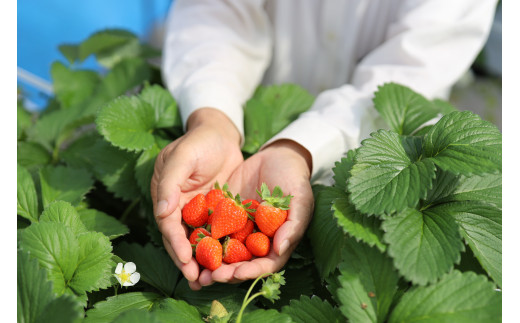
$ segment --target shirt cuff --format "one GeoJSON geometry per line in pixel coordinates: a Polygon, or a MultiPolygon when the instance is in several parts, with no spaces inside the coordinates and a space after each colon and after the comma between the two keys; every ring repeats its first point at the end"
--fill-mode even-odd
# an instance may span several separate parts
{"type": "Polygon", "coordinates": [[[307,117],[300,117],[274,136],[263,145],[262,148],[277,140],[284,139],[292,140],[298,143],[308,150],[312,158],[311,181],[315,183],[325,179],[330,178],[330,172],[336,161],[340,160],[341,157],[345,151],[346,144],[341,132],[336,128],[330,126],[330,124],[318,119],[307,117]]]}
{"type": "Polygon", "coordinates": [[[242,146],[244,142],[243,112],[242,103],[235,99],[236,95],[226,86],[221,84],[210,82],[204,82],[191,85],[187,88],[183,89],[178,100],[182,122],[185,131],[188,118],[195,110],[206,107],[214,108],[224,113],[236,127],[240,134],[240,146],[242,146]]]}

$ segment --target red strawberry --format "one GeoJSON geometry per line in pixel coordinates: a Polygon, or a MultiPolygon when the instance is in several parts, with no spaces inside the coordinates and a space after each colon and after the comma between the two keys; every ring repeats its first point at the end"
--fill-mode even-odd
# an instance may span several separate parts
{"type": "Polygon", "coordinates": [[[217,181],[214,185],[214,189],[210,190],[206,195],[206,204],[211,214],[215,209],[215,208],[219,201],[226,197],[225,195],[225,191],[227,191],[227,184],[224,185],[222,189],[220,187],[217,181]]]}
{"type": "Polygon", "coordinates": [[[252,258],[252,254],[250,252],[243,243],[236,239],[227,238],[223,245],[223,261],[229,264],[244,261],[250,260],[252,258]]]}
{"type": "Polygon", "coordinates": [[[191,234],[189,238],[190,244],[193,246],[197,245],[200,240],[206,236],[211,236],[211,234],[205,229],[201,227],[197,228],[191,233],[191,234]]]}
{"type": "Polygon", "coordinates": [[[220,267],[222,263],[222,254],[223,248],[219,241],[208,236],[200,240],[196,247],[196,259],[199,264],[210,270],[214,270],[220,267]]]}
{"type": "Polygon", "coordinates": [[[234,233],[230,234],[230,238],[236,239],[243,243],[245,243],[245,241],[248,235],[252,233],[254,229],[254,223],[252,220],[248,219],[246,224],[243,229],[240,230],[234,233]]]}
{"type": "Polygon", "coordinates": [[[270,240],[266,235],[261,232],[256,232],[249,235],[246,240],[246,246],[249,251],[255,256],[260,257],[266,256],[269,252],[270,248],[270,240]]]}
{"type": "Polygon", "coordinates": [[[243,201],[242,204],[246,206],[248,203],[252,203],[246,208],[250,210],[246,210],[249,215],[254,219],[256,211],[257,208],[260,203],[259,201],[252,199],[247,199],[243,201]]]}
{"type": "Polygon", "coordinates": [[[218,203],[213,214],[211,226],[211,233],[213,238],[217,239],[238,231],[242,229],[246,225],[248,218],[247,213],[240,201],[238,193],[235,198],[227,197],[218,203]]]}
{"type": "Polygon", "coordinates": [[[182,210],[182,217],[185,223],[193,227],[199,227],[207,223],[208,217],[208,210],[205,199],[205,194],[199,193],[186,204],[182,210]]]}
{"type": "Polygon", "coordinates": [[[272,195],[265,183],[263,183],[261,187],[261,192],[257,191],[263,201],[256,209],[255,221],[260,231],[267,235],[269,237],[273,237],[276,231],[285,221],[287,217],[287,211],[289,208],[290,201],[293,196],[289,195],[284,197],[281,189],[278,185],[274,187],[272,195]]]}

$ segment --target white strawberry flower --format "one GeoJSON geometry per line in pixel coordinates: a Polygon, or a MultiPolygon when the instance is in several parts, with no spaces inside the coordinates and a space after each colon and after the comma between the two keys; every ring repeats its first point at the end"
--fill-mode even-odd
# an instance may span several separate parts
{"type": "Polygon", "coordinates": [[[136,265],[132,262],[127,262],[124,266],[124,268],[122,263],[118,263],[118,264],[115,270],[115,274],[114,275],[121,285],[122,286],[132,286],[136,284],[140,279],[140,275],[136,270],[136,265]]]}

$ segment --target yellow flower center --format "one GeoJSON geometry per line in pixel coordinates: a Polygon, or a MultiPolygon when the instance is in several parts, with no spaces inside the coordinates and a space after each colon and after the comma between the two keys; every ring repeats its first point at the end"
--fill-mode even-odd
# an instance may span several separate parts
{"type": "Polygon", "coordinates": [[[124,271],[126,270],[122,269],[122,272],[118,275],[121,280],[121,284],[123,284],[127,282],[130,282],[130,276],[132,276],[128,273],[124,271]]]}

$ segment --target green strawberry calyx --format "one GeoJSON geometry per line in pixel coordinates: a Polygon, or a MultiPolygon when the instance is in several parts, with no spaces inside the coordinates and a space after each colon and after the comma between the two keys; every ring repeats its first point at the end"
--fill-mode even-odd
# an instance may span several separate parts
{"type": "Polygon", "coordinates": [[[257,193],[263,201],[272,206],[284,210],[288,210],[290,202],[293,197],[292,195],[283,196],[283,191],[279,186],[275,186],[272,192],[269,189],[266,183],[262,183],[260,190],[260,192],[257,188],[257,193]]]}

